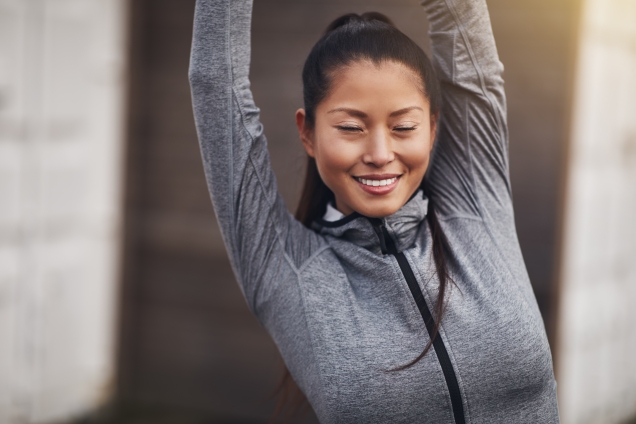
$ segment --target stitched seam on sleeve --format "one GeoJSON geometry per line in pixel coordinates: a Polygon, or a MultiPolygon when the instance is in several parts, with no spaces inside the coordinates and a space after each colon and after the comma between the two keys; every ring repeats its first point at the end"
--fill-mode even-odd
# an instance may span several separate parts
{"type": "Polygon", "coordinates": [[[301,264],[297,271],[298,273],[302,273],[317,257],[327,250],[331,250],[331,246],[327,245],[320,248],[301,264]]]}
{"type": "Polygon", "coordinates": [[[440,221],[463,220],[470,220],[479,222],[483,222],[483,218],[480,217],[482,216],[477,217],[473,215],[453,214],[454,215],[444,216],[439,215],[438,218],[440,221]]]}
{"type": "MultiPolygon", "coordinates": [[[[311,350],[318,373],[318,379],[320,386],[318,392],[319,396],[323,396],[324,390],[325,386],[323,378],[323,373],[321,365],[317,357],[315,346],[313,329],[310,325],[310,323],[307,317],[307,308],[305,294],[301,283],[302,279],[302,275],[299,273],[296,278],[297,286],[301,298],[302,304],[302,308],[303,318],[305,322],[305,325],[308,330],[308,334],[309,340],[311,346],[311,350]]],[[[323,398],[323,404],[326,404],[326,399],[323,398]]]]}
{"type": "MultiPolygon", "coordinates": [[[[448,8],[452,15],[458,29],[461,35],[474,68],[479,78],[479,81],[482,93],[488,102],[491,110],[497,122],[497,129],[496,133],[499,135],[498,144],[503,148],[503,139],[505,138],[501,132],[504,130],[503,121],[495,102],[487,90],[483,72],[476,59],[472,46],[466,33],[466,30],[463,26],[454,7],[451,3],[451,0],[444,0],[448,8]]],[[[453,67],[455,61],[453,59],[453,67]]],[[[508,181],[507,185],[511,184],[508,181]]]]}
{"type": "MultiPolygon", "coordinates": [[[[230,104],[228,110],[228,121],[230,124],[228,128],[229,152],[229,173],[228,177],[229,189],[229,217],[230,215],[229,223],[230,237],[232,241],[232,248],[234,257],[239,259],[238,248],[238,239],[236,232],[234,218],[235,214],[234,205],[234,186],[233,182],[234,170],[234,150],[233,148],[235,139],[233,130],[234,126],[234,111],[232,105],[232,100],[234,96],[234,72],[232,60],[231,43],[231,32],[230,28],[231,16],[231,7],[226,7],[226,35],[227,39],[226,50],[227,66],[229,70],[229,78],[230,82],[227,93],[230,100],[230,104]]],[[[237,267],[237,272],[240,272],[239,267],[237,267]]],[[[242,281],[242,272],[240,278],[242,281]]]]}
{"type": "Polygon", "coordinates": [[[466,140],[465,140],[468,151],[469,163],[469,173],[470,179],[471,189],[470,193],[472,198],[474,196],[477,212],[483,222],[484,217],[482,211],[481,199],[478,194],[476,187],[474,171],[474,165],[475,159],[473,155],[472,142],[473,142],[470,131],[469,132],[470,126],[469,124],[470,120],[470,106],[469,108],[467,96],[464,103],[465,113],[466,118],[464,123],[465,127],[464,129],[466,140]]]}
{"type": "MultiPolygon", "coordinates": [[[[233,93],[238,105],[238,109],[241,117],[241,124],[251,140],[250,148],[248,154],[248,164],[252,169],[257,179],[262,194],[265,200],[272,209],[274,205],[269,197],[263,183],[259,168],[254,163],[252,157],[252,152],[255,145],[256,147],[256,141],[253,134],[250,132],[245,123],[246,120],[244,112],[244,106],[241,102],[239,97],[236,92],[236,87],[233,86],[233,93]]],[[[298,273],[298,270],[287,253],[281,236],[282,232],[277,222],[274,220],[272,223],[276,233],[276,241],[281,244],[284,257],[289,264],[294,272],[298,273]]],[[[245,173],[247,172],[248,166],[246,166],[240,179],[244,181],[245,173]]]]}
{"type": "MultiPolygon", "coordinates": [[[[475,189],[474,173],[474,169],[473,167],[475,162],[472,151],[472,139],[468,130],[468,125],[469,119],[466,119],[466,133],[469,138],[468,142],[466,144],[469,150],[470,176],[473,189],[473,193],[475,193],[477,205],[477,211],[481,219],[482,224],[485,228],[491,240],[495,246],[500,255],[503,257],[502,253],[496,238],[492,232],[489,225],[486,225],[483,214],[481,198],[478,193],[475,189]]],[[[509,264],[505,261],[504,261],[509,272],[514,275],[511,270],[509,264]]],[[[469,110],[467,103],[466,105],[467,115],[469,110]]]]}
{"type": "MultiPolygon", "coordinates": [[[[484,96],[490,104],[493,113],[497,120],[498,129],[497,133],[500,133],[503,129],[500,115],[494,105],[493,102],[486,89],[482,70],[478,65],[471,45],[466,34],[466,29],[462,26],[455,9],[450,3],[450,0],[444,0],[452,14],[458,28],[461,34],[474,67],[479,77],[480,83],[484,96]]],[[[504,257],[502,253],[497,239],[492,232],[489,226],[485,225],[482,208],[481,197],[477,197],[478,208],[478,212],[480,216],[488,234],[500,255],[504,257]]],[[[474,187],[474,171],[473,166],[474,160],[470,144],[472,141],[466,144],[469,146],[470,168],[470,174],[472,181],[473,189],[474,187]]],[[[513,275],[509,264],[505,261],[504,261],[509,272],[513,275]]],[[[468,126],[469,121],[467,118],[466,125],[468,126]]],[[[468,137],[468,128],[466,128],[466,133],[468,137]]],[[[501,143],[501,139],[498,141],[501,143]]]]}
{"type": "Polygon", "coordinates": [[[446,3],[447,7],[451,13],[465,45],[474,68],[479,78],[479,81],[482,93],[489,103],[493,113],[496,117],[499,131],[502,127],[501,118],[493,101],[488,94],[484,77],[483,72],[476,59],[472,46],[466,33],[466,30],[462,24],[455,9],[450,0],[442,0],[446,3]]]}
{"type": "MultiPolygon", "coordinates": [[[[453,17],[456,25],[461,35],[474,68],[478,76],[482,93],[489,104],[492,112],[497,122],[497,129],[496,133],[499,136],[497,141],[500,146],[503,144],[501,131],[503,130],[503,123],[500,114],[487,90],[483,72],[477,61],[473,50],[465,29],[458,17],[457,12],[451,3],[451,0],[443,0],[446,4],[453,17]]],[[[474,159],[471,146],[472,140],[469,135],[468,126],[469,120],[467,116],[466,123],[466,133],[469,138],[467,145],[469,150],[470,170],[471,182],[477,201],[478,212],[483,222],[482,200],[475,190],[474,167],[473,169],[474,159]]],[[[489,233],[494,241],[494,237],[489,229],[489,233]]],[[[510,186],[509,179],[506,185],[510,186]]],[[[468,113],[469,109],[466,105],[466,110],[468,113]]]]}
{"type": "MultiPolygon", "coordinates": [[[[281,230],[275,221],[273,223],[276,233],[276,242],[280,244],[284,258],[291,268],[296,274],[296,285],[302,300],[302,312],[305,325],[308,330],[308,335],[311,347],[311,351],[318,371],[318,378],[320,386],[317,392],[322,393],[321,389],[324,388],[323,373],[320,363],[317,358],[313,335],[307,315],[307,309],[305,295],[301,282],[302,279],[301,272],[295,265],[287,253],[281,235],[281,230]]],[[[248,129],[245,123],[245,117],[243,107],[239,97],[233,87],[235,97],[238,105],[241,116],[241,124],[250,138],[252,143],[248,156],[248,161],[256,176],[263,195],[271,208],[273,205],[266,193],[258,167],[254,163],[251,155],[252,149],[256,144],[254,136],[248,129]]],[[[323,252],[331,247],[325,246],[309,257],[303,264],[302,269],[304,270],[310,262],[323,252]]],[[[255,302],[255,296],[253,296],[253,302],[255,302]]],[[[256,305],[252,305],[254,311],[256,305]]],[[[247,172],[247,165],[244,171],[247,172]]]]}
{"type": "MultiPolygon", "coordinates": [[[[249,163],[253,170],[253,171],[257,178],[259,185],[264,197],[268,203],[270,207],[274,206],[270,201],[270,200],[266,193],[259,169],[254,163],[251,155],[252,149],[256,144],[256,141],[254,136],[248,129],[245,123],[244,107],[240,100],[240,98],[235,91],[236,87],[233,87],[234,98],[236,99],[241,117],[241,124],[251,139],[251,147],[248,156],[249,163]]],[[[292,258],[286,252],[284,243],[282,239],[282,231],[275,221],[273,223],[277,236],[277,240],[281,245],[284,256],[294,272],[298,274],[312,261],[325,250],[331,249],[331,247],[327,245],[320,248],[309,257],[308,259],[304,260],[300,266],[296,266],[292,258]]],[[[244,171],[244,173],[247,172],[247,165],[244,171]]]]}

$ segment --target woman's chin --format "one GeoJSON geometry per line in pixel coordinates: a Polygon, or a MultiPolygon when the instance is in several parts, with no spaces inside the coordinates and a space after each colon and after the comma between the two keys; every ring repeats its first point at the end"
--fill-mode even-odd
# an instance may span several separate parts
{"type": "Polygon", "coordinates": [[[391,215],[398,211],[403,205],[393,199],[374,199],[370,201],[360,201],[360,208],[353,208],[362,215],[373,218],[383,218],[391,215]]]}

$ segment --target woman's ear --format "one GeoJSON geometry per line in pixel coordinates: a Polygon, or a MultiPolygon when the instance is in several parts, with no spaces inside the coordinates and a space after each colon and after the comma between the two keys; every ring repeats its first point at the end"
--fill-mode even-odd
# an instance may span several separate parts
{"type": "Polygon", "coordinates": [[[296,112],[295,116],[300,138],[303,145],[308,155],[313,158],[314,154],[313,132],[306,124],[306,113],[304,109],[300,108],[296,112]]]}

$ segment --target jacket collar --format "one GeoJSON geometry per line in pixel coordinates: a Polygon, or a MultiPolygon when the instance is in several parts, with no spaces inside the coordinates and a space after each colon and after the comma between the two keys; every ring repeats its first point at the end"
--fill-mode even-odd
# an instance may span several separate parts
{"type": "Polygon", "coordinates": [[[375,226],[383,224],[394,241],[398,251],[406,250],[414,243],[421,223],[426,217],[428,208],[428,199],[424,194],[422,190],[418,190],[405,205],[392,215],[380,219],[367,217],[355,212],[337,221],[332,222],[319,219],[313,223],[312,228],[321,234],[338,238],[356,244],[381,255],[382,250],[375,226]]]}

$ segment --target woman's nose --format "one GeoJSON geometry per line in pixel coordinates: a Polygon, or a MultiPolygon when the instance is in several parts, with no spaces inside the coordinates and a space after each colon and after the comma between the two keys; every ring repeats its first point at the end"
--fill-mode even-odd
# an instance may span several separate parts
{"type": "Polygon", "coordinates": [[[383,131],[377,131],[370,134],[365,147],[365,151],[361,160],[366,164],[373,165],[377,167],[381,167],[393,161],[395,156],[394,155],[391,137],[383,131]]]}

